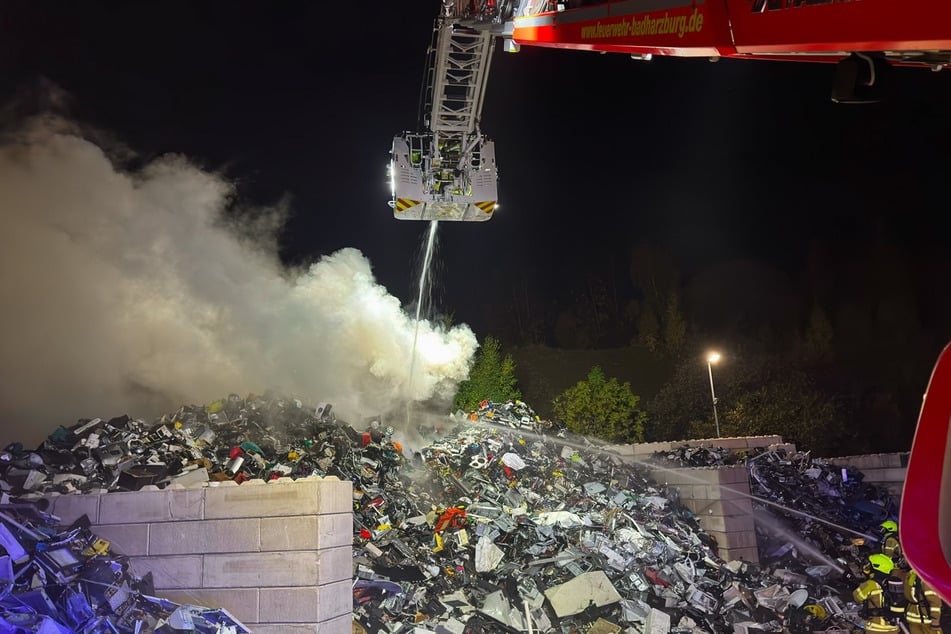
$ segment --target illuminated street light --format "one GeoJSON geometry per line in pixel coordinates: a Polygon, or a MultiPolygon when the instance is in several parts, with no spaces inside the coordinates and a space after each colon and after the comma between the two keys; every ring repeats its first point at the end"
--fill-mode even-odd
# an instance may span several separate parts
{"type": "Polygon", "coordinates": [[[718,352],[712,351],[707,355],[707,361],[711,392],[715,425],[717,438],[719,438],[720,434],[717,410],[717,398],[715,394],[712,370],[712,364],[716,363],[720,360],[721,356],[718,352]]]}

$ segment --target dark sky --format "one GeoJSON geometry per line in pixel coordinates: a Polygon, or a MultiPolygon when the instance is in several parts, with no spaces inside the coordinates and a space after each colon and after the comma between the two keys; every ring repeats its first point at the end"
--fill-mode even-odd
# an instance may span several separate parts
{"type": "MultiPolygon", "coordinates": [[[[830,103],[831,66],[664,58],[641,64],[620,55],[524,48],[515,56],[496,51],[482,126],[496,141],[501,174],[501,211],[489,224],[446,226],[441,231],[445,298],[462,320],[479,318],[464,296],[488,293],[513,269],[553,271],[558,279],[578,267],[578,260],[646,236],[668,244],[694,267],[745,252],[793,264],[808,237],[825,232],[850,232],[878,213],[914,240],[936,235],[925,220],[946,209],[943,193],[948,163],[935,149],[948,146],[951,127],[945,117],[951,86],[948,76],[907,68],[895,78],[896,97],[887,105],[857,108],[830,103]]],[[[237,178],[249,198],[265,203],[290,195],[294,213],[285,235],[287,256],[306,259],[349,245],[366,252],[382,282],[399,297],[406,297],[423,226],[391,219],[383,171],[392,135],[415,126],[420,82],[435,2],[385,2],[364,13],[344,3],[196,2],[99,2],[7,2],[2,10],[2,95],[8,97],[41,75],[72,94],[71,115],[108,128],[144,156],[177,151],[237,178]]]]}
{"type": "MultiPolygon", "coordinates": [[[[497,143],[502,208],[490,223],[444,223],[440,230],[439,304],[484,336],[486,299],[507,294],[511,278],[521,276],[554,298],[594,263],[609,259],[625,272],[628,247],[645,239],[671,250],[688,276],[737,257],[759,258],[793,273],[801,267],[810,239],[847,239],[881,229],[912,251],[947,249],[947,188],[951,75],[906,68],[895,74],[891,101],[877,106],[842,106],[829,101],[832,66],[777,62],[659,58],[644,64],[623,55],[525,48],[517,55],[495,51],[482,127],[497,143]]],[[[70,94],[69,116],[105,128],[146,159],[174,151],[236,180],[246,201],[268,204],[289,196],[292,215],[283,235],[283,254],[288,261],[308,261],[349,245],[367,254],[381,283],[408,304],[413,295],[423,224],[396,221],[386,203],[385,167],[392,135],[415,127],[420,82],[437,2],[318,3],[264,2],[5,2],[0,10],[0,96],[6,103],[43,78],[70,94]]]]}
{"type": "MultiPolygon", "coordinates": [[[[478,327],[480,307],[515,269],[529,273],[537,284],[568,279],[588,260],[615,254],[623,260],[626,246],[644,237],[665,245],[678,255],[688,272],[741,254],[769,258],[786,267],[796,267],[811,236],[851,234],[876,216],[909,241],[945,242],[931,218],[946,215],[945,185],[949,159],[938,154],[951,140],[946,114],[951,90],[949,75],[907,68],[896,74],[893,99],[886,105],[863,107],[834,105],[829,98],[831,66],[667,58],[639,64],[626,56],[527,48],[515,55],[495,52],[482,129],[496,140],[501,176],[501,210],[490,223],[445,226],[441,229],[442,303],[478,327]]],[[[237,179],[249,200],[267,203],[289,194],[293,215],[284,235],[285,256],[304,261],[347,245],[367,253],[381,282],[402,299],[410,297],[423,225],[391,219],[384,170],[392,135],[415,126],[419,88],[436,2],[383,2],[358,11],[346,3],[199,2],[98,2],[9,2],[4,4],[0,92],[6,99],[42,75],[72,95],[70,115],[107,128],[146,157],[175,151],[237,179]]]]}

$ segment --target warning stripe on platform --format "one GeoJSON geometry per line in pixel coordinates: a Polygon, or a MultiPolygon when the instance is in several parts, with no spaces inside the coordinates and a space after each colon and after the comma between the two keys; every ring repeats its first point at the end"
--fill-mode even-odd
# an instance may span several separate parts
{"type": "Polygon", "coordinates": [[[496,205],[496,201],[486,201],[482,202],[477,202],[473,204],[487,214],[491,214],[495,209],[496,205]]]}
{"type": "Polygon", "coordinates": [[[397,198],[396,203],[396,211],[400,212],[420,204],[420,201],[402,198],[397,198]]]}

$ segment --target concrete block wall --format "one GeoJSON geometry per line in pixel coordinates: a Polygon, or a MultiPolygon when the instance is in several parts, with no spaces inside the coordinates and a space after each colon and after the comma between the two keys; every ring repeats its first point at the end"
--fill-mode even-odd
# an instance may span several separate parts
{"type": "Polygon", "coordinates": [[[332,477],[295,480],[251,481],[239,485],[230,481],[193,489],[163,489],[49,497],[52,512],[68,524],[85,514],[93,525],[93,532],[110,541],[114,550],[129,556],[134,574],[141,576],[151,572],[159,595],[175,602],[225,608],[257,634],[350,634],[352,630],[352,483],[332,477]]]}
{"type": "Polygon", "coordinates": [[[782,436],[774,435],[767,436],[734,437],[724,438],[698,439],[617,445],[610,446],[609,449],[616,452],[624,458],[635,459],[635,460],[646,457],[657,452],[667,452],[684,446],[695,447],[719,447],[733,449],[738,449],[760,448],[783,444],[782,436]]]}
{"type": "MultiPolygon", "coordinates": [[[[677,489],[685,507],[697,516],[700,526],[717,541],[720,556],[727,560],[741,560],[758,563],[758,553],[752,504],[747,469],[743,466],[688,468],[664,468],[645,464],[657,482],[667,484],[677,489]]],[[[780,435],[736,437],[655,442],[613,446],[623,459],[635,462],[658,452],[666,452],[686,446],[695,447],[718,447],[739,450],[780,446],[795,452],[795,445],[784,443],[780,435]]]]}
{"type": "Polygon", "coordinates": [[[885,488],[898,504],[900,503],[910,452],[900,452],[898,453],[855,455],[829,459],[833,464],[852,467],[862,472],[864,476],[864,481],[885,488]]]}
{"type": "Polygon", "coordinates": [[[741,466],[662,469],[653,470],[654,480],[678,489],[682,504],[697,516],[701,528],[717,541],[720,557],[726,560],[741,560],[759,563],[752,504],[747,469],[741,466]]]}
{"type": "MultiPolygon", "coordinates": [[[[744,466],[689,468],[667,468],[645,465],[654,473],[654,480],[678,488],[683,505],[696,515],[702,528],[717,540],[722,558],[758,562],[755,526],[747,471],[744,466]]],[[[899,504],[907,467],[909,452],[901,453],[857,455],[830,459],[833,464],[852,467],[864,473],[864,481],[884,487],[899,504]]],[[[710,439],[648,443],[613,447],[624,459],[634,461],[657,452],[667,452],[682,446],[701,447],[719,447],[735,449],[767,447],[782,447],[789,451],[796,451],[795,444],[784,443],[780,436],[749,437],[710,439]]]]}

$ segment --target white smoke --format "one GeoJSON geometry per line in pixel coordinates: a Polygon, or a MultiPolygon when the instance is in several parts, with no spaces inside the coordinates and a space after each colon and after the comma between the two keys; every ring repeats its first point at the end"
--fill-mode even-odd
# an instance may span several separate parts
{"type": "Polygon", "coordinates": [[[166,156],[134,172],[121,171],[101,148],[56,120],[37,121],[0,145],[0,325],[0,437],[33,445],[61,424],[72,425],[78,418],[127,414],[148,420],[188,403],[207,403],[233,392],[243,395],[271,388],[313,403],[327,399],[342,416],[360,417],[391,410],[404,401],[447,398],[466,375],[477,341],[467,325],[446,331],[427,322],[421,323],[413,381],[408,377],[416,322],[403,311],[399,300],[375,282],[369,261],[356,249],[346,248],[324,257],[308,269],[293,272],[282,269],[272,249],[253,243],[224,218],[235,197],[231,184],[177,156],[166,156]]]}

